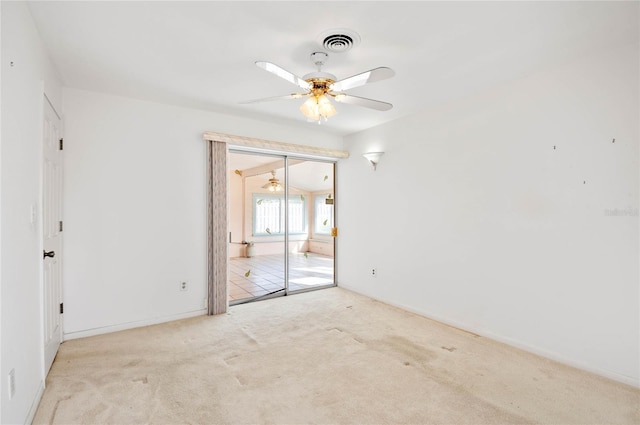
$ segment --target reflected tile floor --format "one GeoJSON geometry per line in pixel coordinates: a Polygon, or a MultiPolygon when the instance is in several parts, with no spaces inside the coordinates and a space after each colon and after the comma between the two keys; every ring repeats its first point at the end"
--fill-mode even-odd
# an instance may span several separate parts
{"type": "MultiPolygon", "coordinates": [[[[284,258],[282,254],[277,255],[264,255],[247,258],[242,257],[230,258],[229,265],[230,269],[229,274],[228,298],[230,302],[264,295],[284,288],[284,258]]],[[[316,286],[334,284],[334,258],[312,253],[297,253],[289,256],[289,290],[294,291],[306,289],[316,286]]]]}

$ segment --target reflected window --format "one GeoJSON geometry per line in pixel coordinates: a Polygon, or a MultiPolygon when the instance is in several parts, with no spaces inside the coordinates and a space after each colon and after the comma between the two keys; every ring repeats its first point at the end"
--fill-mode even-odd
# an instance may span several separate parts
{"type": "MultiPolygon", "coordinates": [[[[282,236],[284,233],[284,210],[285,206],[284,195],[274,194],[254,194],[252,198],[253,200],[253,236],[270,236],[275,235],[282,236]]],[[[306,227],[306,201],[303,196],[293,196],[289,198],[289,230],[290,234],[303,234],[307,232],[306,227]]]]}

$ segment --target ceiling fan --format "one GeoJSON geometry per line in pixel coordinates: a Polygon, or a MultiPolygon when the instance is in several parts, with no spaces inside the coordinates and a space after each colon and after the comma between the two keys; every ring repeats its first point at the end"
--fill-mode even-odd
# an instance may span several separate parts
{"type": "Polygon", "coordinates": [[[280,191],[282,190],[282,186],[280,182],[276,177],[276,172],[275,170],[271,171],[272,177],[272,178],[269,179],[267,184],[263,185],[262,188],[267,189],[272,192],[276,191],[280,191]]]}
{"type": "Polygon", "coordinates": [[[337,79],[333,74],[322,72],[322,67],[328,58],[328,54],[323,52],[313,52],[310,59],[317,67],[317,72],[310,73],[300,77],[270,62],[260,61],[254,62],[258,67],[276,75],[305,90],[303,93],[293,93],[288,95],[272,97],[242,102],[244,104],[286,99],[295,99],[309,97],[300,107],[301,112],[308,118],[320,123],[322,119],[326,120],[337,113],[334,107],[329,100],[330,96],[338,102],[351,104],[381,111],[386,111],[391,109],[393,105],[389,103],[346,94],[343,92],[350,89],[393,77],[396,73],[388,67],[378,67],[341,80],[337,79]]]}
{"type": "MultiPolygon", "coordinates": [[[[272,170],[270,173],[272,178],[269,178],[267,183],[262,186],[261,187],[270,191],[271,192],[279,192],[284,190],[284,186],[276,176],[276,170],[272,170]]],[[[294,186],[289,185],[289,189],[300,191],[304,190],[294,186]]]]}

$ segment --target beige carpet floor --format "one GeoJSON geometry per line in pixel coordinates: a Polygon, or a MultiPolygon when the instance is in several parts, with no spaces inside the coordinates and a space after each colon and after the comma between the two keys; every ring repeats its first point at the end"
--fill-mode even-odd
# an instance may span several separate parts
{"type": "Polygon", "coordinates": [[[339,288],[324,290],[233,307],[227,315],[200,317],[77,340],[63,343],[47,379],[46,389],[35,418],[34,424],[216,424],[220,423],[325,424],[640,424],[640,390],[629,387],[415,315],[339,288]]]}

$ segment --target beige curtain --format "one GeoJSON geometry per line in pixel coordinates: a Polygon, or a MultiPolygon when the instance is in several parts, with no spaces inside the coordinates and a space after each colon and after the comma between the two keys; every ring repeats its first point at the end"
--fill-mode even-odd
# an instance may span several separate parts
{"type": "Polygon", "coordinates": [[[216,141],[208,141],[208,148],[208,273],[208,315],[213,315],[226,313],[228,307],[227,286],[228,271],[227,266],[228,233],[227,216],[228,198],[227,191],[228,178],[227,169],[227,160],[228,152],[227,143],[216,141]]]}

